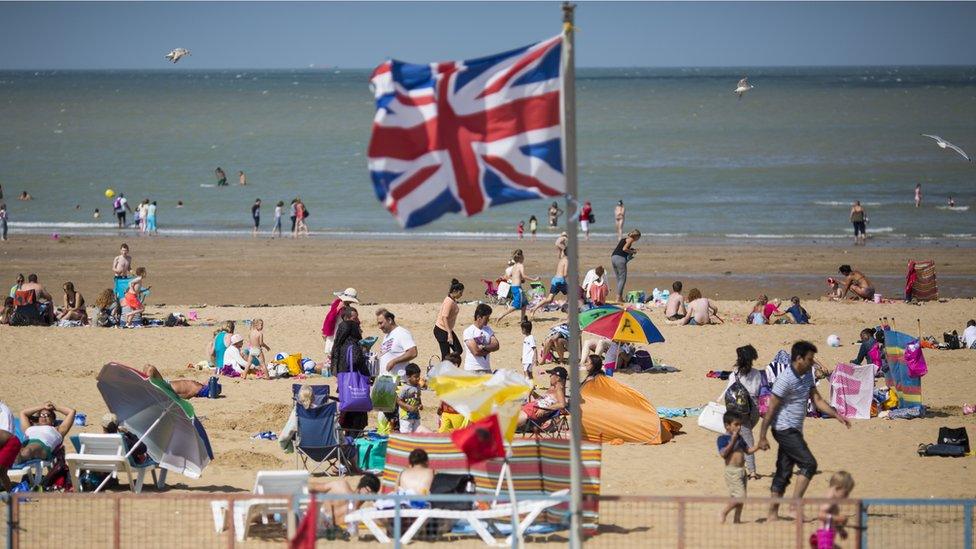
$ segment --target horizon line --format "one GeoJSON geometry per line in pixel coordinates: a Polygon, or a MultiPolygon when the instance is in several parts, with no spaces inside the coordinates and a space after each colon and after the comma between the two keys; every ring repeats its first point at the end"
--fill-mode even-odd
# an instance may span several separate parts
{"type": "MultiPolygon", "coordinates": [[[[577,66],[577,70],[606,69],[765,69],[798,68],[943,68],[976,68],[976,64],[962,64],[917,63],[913,64],[807,64],[785,65],[648,65],[610,66],[577,66]]],[[[67,68],[63,67],[45,68],[0,68],[0,72],[76,71],[185,71],[292,71],[296,70],[317,71],[341,70],[358,71],[371,71],[376,67],[312,66],[293,67],[194,67],[190,68],[178,67],[104,67],[100,68],[84,67],[67,68]]]]}

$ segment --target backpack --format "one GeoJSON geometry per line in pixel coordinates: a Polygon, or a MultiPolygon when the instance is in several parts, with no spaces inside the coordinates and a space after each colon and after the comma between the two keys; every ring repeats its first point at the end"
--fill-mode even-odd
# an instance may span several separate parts
{"type": "Polygon", "coordinates": [[[588,222],[591,223],[595,223],[595,216],[591,211],[588,216],[588,222]]]}
{"type": "Polygon", "coordinates": [[[956,330],[953,330],[952,333],[946,332],[945,331],[943,335],[945,343],[948,349],[952,350],[961,349],[962,347],[961,341],[956,330]]]}
{"type": "Polygon", "coordinates": [[[745,418],[751,417],[753,407],[751,397],[747,390],[741,382],[737,380],[728,388],[725,394],[725,402],[727,411],[733,412],[745,418]]]}

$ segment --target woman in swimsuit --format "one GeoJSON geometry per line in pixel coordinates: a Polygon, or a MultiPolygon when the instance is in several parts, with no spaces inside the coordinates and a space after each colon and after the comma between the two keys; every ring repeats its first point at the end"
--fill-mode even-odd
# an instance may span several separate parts
{"type": "Polygon", "coordinates": [[[558,224],[558,217],[564,212],[558,207],[558,203],[554,201],[548,210],[548,214],[549,228],[555,228],[558,224]]]}
{"type": "Polygon", "coordinates": [[[75,410],[70,408],[57,406],[49,401],[42,405],[25,409],[20,412],[20,424],[29,426],[24,432],[28,439],[23,445],[18,455],[17,462],[22,462],[34,459],[50,460],[55,452],[61,445],[74,423],[75,410]],[[63,414],[64,418],[60,425],[56,426],[56,412],[63,414]]]}
{"type": "Polygon", "coordinates": [[[530,419],[540,419],[546,414],[555,410],[565,409],[567,405],[566,396],[566,381],[569,372],[563,367],[559,366],[546,371],[550,376],[550,387],[545,393],[523,406],[518,418],[518,427],[523,426],[530,419]]]}
{"type": "Polygon", "coordinates": [[[614,212],[617,236],[619,239],[623,238],[623,228],[625,220],[625,209],[624,205],[623,200],[619,200],[615,208],[614,212]]]}
{"type": "Polygon", "coordinates": [[[64,295],[64,307],[58,318],[59,320],[80,321],[84,324],[88,324],[88,318],[85,306],[85,301],[82,295],[75,290],[72,282],[68,281],[63,285],[64,295]]]}
{"type": "Polygon", "coordinates": [[[459,307],[457,301],[462,296],[465,286],[456,279],[452,279],[448,294],[445,298],[438,313],[433,330],[434,337],[438,344],[441,358],[451,353],[462,354],[463,348],[454,330],[459,307]]]}

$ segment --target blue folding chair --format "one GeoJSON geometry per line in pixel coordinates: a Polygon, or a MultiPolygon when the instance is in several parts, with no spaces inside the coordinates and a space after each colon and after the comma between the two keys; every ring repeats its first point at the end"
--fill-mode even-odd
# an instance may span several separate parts
{"type": "Polygon", "coordinates": [[[355,471],[355,448],[345,443],[345,436],[339,434],[337,417],[338,405],[334,402],[328,402],[319,407],[307,409],[302,406],[296,406],[297,431],[295,445],[296,465],[302,466],[312,474],[318,473],[341,476],[355,471]]]}

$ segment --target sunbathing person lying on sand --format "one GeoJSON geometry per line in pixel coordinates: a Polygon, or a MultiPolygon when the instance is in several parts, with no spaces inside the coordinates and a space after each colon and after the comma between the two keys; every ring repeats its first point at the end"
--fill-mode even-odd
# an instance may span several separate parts
{"type": "Polygon", "coordinates": [[[150,364],[146,364],[142,372],[151,379],[158,379],[167,382],[177,395],[186,400],[196,397],[201,397],[205,398],[209,396],[208,386],[195,380],[183,379],[166,380],[161,374],[156,367],[150,364]]]}

